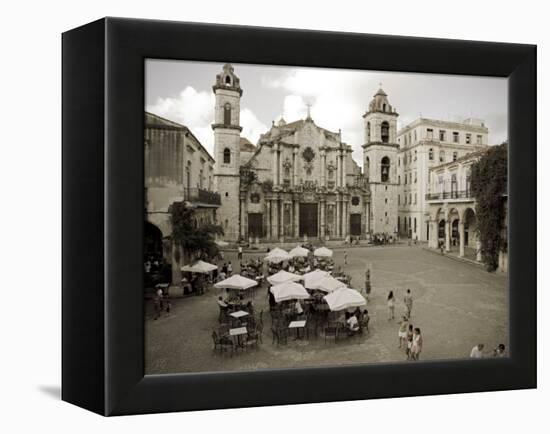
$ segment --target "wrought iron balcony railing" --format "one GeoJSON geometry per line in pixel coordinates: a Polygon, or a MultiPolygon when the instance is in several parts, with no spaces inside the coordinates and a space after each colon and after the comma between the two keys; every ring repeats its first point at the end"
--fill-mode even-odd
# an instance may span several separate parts
{"type": "Polygon", "coordinates": [[[456,199],[473,199],[469,190],[464,190],[460,191],[450,191],[435,193],[429,193],[425,195],[426,201],[447,200],[456,199]]]}
{"type": "Polygon", "coordinates": [[[203,203],[204,204],[221,206],[221,197],[219,193],[214,192],[206,190],[199,188],[184,188],[184,200],[191,202],[203,203]]]}

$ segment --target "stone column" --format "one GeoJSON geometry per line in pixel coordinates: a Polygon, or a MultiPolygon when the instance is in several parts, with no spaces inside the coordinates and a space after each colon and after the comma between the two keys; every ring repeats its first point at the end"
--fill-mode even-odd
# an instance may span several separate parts
{"type": "Polygon", "coordinates": [[[462,218],[459,222],[459,228],[458,226],[459,232],[459,257],[464,257],[464,236],[465,238],[464,224],[462,220],[462,218]]]}
{"type": "Polygon", "coordinates": [[[271,201],[270,199],[266,199],[266,237],[269,239],[273,238],[272,237],[272,231],[271,212],[271,201]]]}
{"type": "Polygon", "coordinates": [[[277,160],[278,153],[277,148],[278,144],[274,144],[272,150],[272,166],[273,178],[273,182],[274,186],[279,184],[278,175],[278,158],[277,160]]]}
{"type": "Polygon", "coordinates": [[[320,167],[321,173],[321,185],[322,187],[326,187],[326,152],[325,150],[321,150],[321,169],[320,167]]]}
{"type": "Polygon", "coordinates": [[[482,260],[481,246],[481,242],[478,240],[476,240],[476,261],[481,262],[482,260]]]}
{"type": "Polygon", "coordinates": [[[293,172],[292,181],[292,186],[296,186],[298,183],[298,179],[297,164],[298,160],[297,156],[298,152],[298,148],[294,148],[293,151],[293,157],[292,168],[293,172]]]}
{"type": "Polygon", "coordinates": [[[299,200],[297,199],[295,199],[294,206],[294,234],[297,239],[299,236],[299,200]]]}
{"type": "Polygon", "coordinates": [[[339,196],[337,196],[336,201],[336,237],[339,238],[341,237],[341,201],[339,196]]]}
{"type": "Polygon", "coordinates": [[[277,166],[278,172],[278,178],[279,184],[283,185],[283,175],[284,173],[282,165],[283,165],[283,157],[282,148],[280,144],[278,148],[280,150],[279,151],[277,155],[278,161],[278,168],[277,166]]]}
{"type": "Polygon", "coordinates": [[[342,203],[343,207],[342,230],[342,237],[345,238],[347,237],[349,230],[349,219],[348,212],[349,208],[348,206],[348,202],[344,196],[344,198],[342,203]]]}
{"type": "Polygon", "coordinates": [[[446,219],[445,222],[445,251],[449,252],[450,250],[450,240],[451,236],[450,231],[451,233],[451,221],[448,219],[446,219]]]}
{"type": "Polygon", "coordinates": [[[346,178],[347,174],[346,169],[346,161],[347,151],[343,151],[342,160],[342,186],[345,187],[346,187],[347,183],[346,178]]]}
{"type": "Polygon", "coordinates": [[[278,229],[279,225],[278,221],[279,213],[279,202],[277,198],[276,197],[273,201],[272,206],[272,238],[277,241],[278,241],[279,235],[278,229]]]}
{"type": "Polygon", "coordinates": [[[325,240],[326,228],[326,209],[325,211],[326,203],[324,196],[320,201],[320,220],[319,237],[321,240],[325,240]]]}
{"type": "Polygon", "coordinates": [[[340,187],[341,185],[341,165],[339,151],[337,152],[336,161],[336,187],[340,187]]]}
{"type": "Polygon", "coordinates": [[[279,202],[279,239],[284,242],[284,201],[281,199],[279,202]]]}
{"type": "Polygon", "coordinates": [[[240,236],[245,240],[247,240],[247,212],[246,199],[246,195],[243,191],[240,196],[240,236]]]}

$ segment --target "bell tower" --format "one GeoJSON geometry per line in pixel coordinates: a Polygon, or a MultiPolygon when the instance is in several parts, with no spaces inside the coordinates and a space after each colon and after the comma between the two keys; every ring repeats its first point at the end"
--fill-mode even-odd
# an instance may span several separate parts
{"type": "Polygon", "coordinates": [[[237,241],[239,237],[239,226],[240,162],[240,136],[242,129],[240,125],[240,100],[243,92],[240,86],[240,80],[235,74],[232,64],[225,64],[221,73],[217,74],[213,89],[215,96],[215,115],[212,127],[214,134],[214,157],[215,161],[214,172],[215,186],[221,197],[221,205],[218,211],[218,222],[224,229],[224,239],[237,241]]]}
{"type": "Polygon", "coordinates": [[[370,226],[373,233],[386,233],[393,236],[397,230],[397,196],[399,187],[397,181],[397,157],[399,146],[397,142],[397,120],[398,114],[388,101],[387,95],[380,87],[369,104],[368,111],[363,115],[364,123],[364,134],[365,140],[362,146],[364,151],[364,172],[369,181],[371,189],[371,207],[370,226]]]}

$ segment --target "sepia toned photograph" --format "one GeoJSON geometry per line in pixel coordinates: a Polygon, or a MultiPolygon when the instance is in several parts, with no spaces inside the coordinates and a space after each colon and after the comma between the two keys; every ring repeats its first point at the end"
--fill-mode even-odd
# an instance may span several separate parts
{"type": "Polygon", "coordinates": [[[145,59],[144,158],[145,199],[143,281],[146,375],[401,363],[506,357],[510,355],[508,293],[508,84],[505,78],[168,60],[145,59]]]}

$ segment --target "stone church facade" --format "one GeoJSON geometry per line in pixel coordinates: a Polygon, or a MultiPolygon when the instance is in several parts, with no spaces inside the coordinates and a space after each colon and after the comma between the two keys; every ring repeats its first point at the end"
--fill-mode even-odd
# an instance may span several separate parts
{"type": "Polygon", "coordinates": [[[365,136],[364,152],[365,174],[352,158],[352,147],[342,141],[341,132],[330,131],[317,125],[309,113],[305,119],[287,123],[282,119],[261,135],[256,147],[240,136],[242,129],[239,123],[240,102],[243,92],[232,65],[226,64],[217,76],[213,89],[215,96],[215,119],[212,127],[214,134],[215,182],[221,198],[218,221],[224,229],[226,241],[263,241],[280,242],[309,239],[327,240],[357,238],[365,239],[369,234],[382,232],[393,235],[397,229],[397,193],[396,158],[399,146],[396,141],[396,120],[398,115],[388,102],[386,94],[380,89],[374,97],[363,117],[365,136]]]}

